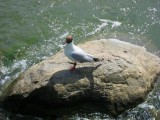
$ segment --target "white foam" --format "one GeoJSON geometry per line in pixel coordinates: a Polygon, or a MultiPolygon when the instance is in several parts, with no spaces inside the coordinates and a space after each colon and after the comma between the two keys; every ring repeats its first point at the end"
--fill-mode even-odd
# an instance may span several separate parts
{"type": "Polygon", "coordinates": [[[48,57],[47,56],[43,56],[42,59],[43,60],[47,59],[48,57]]]}
{"type": "Polygon", "coordinates": [[[19,61],[15,61],[12,68],[14,69],[21,68],[23,72],[24,69],[26,69],[27,65],[27,60],[21,60],[19,61]]]}
{"type": "Polygon", "coordinates": [[[101,24],[102,25],[97,26],[97,28],[91,32],[86,35],[92,35],[98,32],[106,26],[109,24],[105,22],[101,24]]]}
{"type": "Polygon", "coordinates": [[[114,28],[115,28],[121,25],[122,23],[118,21],[113,21],[106,19],[101,19],[97,17],[95,17],[94,15],[92,16],[96,18],[102,23],[96,27],[93,31],[88,33],[87,35],[92,35],[100,31],[104,28],[110,24],[111,24],[111,27],[114,28]]]}
{"type": "Polygon", "coordinates": [[[112,28],[120,26],[122,23],[121,23],[117,21],[113,21],[112,28]]]}
{"type": "Polygon", "coordinates": [[[156,108],[152,105],[150,105],[146,103],[143,103],[137,106],[140,108],[146,108],[153,109],[156,108]]]}
{"type": "Polygon", "coordinates": [[[137,2],[135,0],[131,0],[135,3],[137,2]]]}
{"type": "Polygon", "coordinates": [[[99,19],[101,22],[110,23],[112,24],[112,28],[120,26],[122,23],[118,21],[113,21],[106,19],[99,19]]]}
{"type": "Polygon", "coordinates": [[[10,67],[5,67],[3,64],[0,68],[0,71],[3,77],[2,77],[0,81],[0,85],[3,85],[4,83],[13,79],[16,79],[19,75],[19,74],[25,70],[26,70],[27,66],[27,60],[18,60],[20,61],[17,60],[16,59],[10,67]],[[13,76],[12,73],[14,72],[16,72],[13,76]],[[17,70],[19,71],[16,71],[17,70]]]}
{"type": "Polygon", "coordinates": [[[7,67],[3,66],[1,66],[0,71],[0,73],[4,74],[8,74],[9,69],[7,67]]]}
{"type": "Polygon", "coordinates": [[[61,44],[57,45],[62,49],[63,49],[65,45],[61,44]]]}
{"type": "Polygon", "coordinates": [[[34,117],[35,119],[40,120],[45,120],[42,118],[38,117],[34,117]]]}
{"type": "Polygon", "coordinates": [[[149,11],[157,12],[157,9],[155,8],[148,8],[149,11]]]}
{"type": "Polygon", "coordinates": [[[0,85],[3,85],[6,81],[10,80],[10,77],[9,76],[5,76],[4,80],[3,78],[2,80],[1,78],[0,85]]]}
{"type": "Polygon", "coordinates": [[[59,37],[60,39],[64,39],[68,34],[69,36],[69,32],[68,31],[66,32],[65,33],[60,35],[59,37]]]}
{"type": "Polygon", "coordinates": [[[55,3],[54,2],[50,5],[51,9],[53,7],[55,3]]]}

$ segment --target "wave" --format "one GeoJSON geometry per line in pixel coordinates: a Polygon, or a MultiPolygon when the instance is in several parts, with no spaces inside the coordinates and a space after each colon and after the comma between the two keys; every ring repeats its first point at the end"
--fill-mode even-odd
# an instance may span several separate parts
{"type": "Polygon", "coordinates": [[[28,65],[27,64],[27,60],[18,60],[20,61],[17,60],[16,59],[10,67],[7,67],[3,65],[0,66],[0,71],[1,77],[0,82],[0,86],[4,85],[6,82],[10,82],[11,80],[16,79],[19,75],[19,74],[23,72],[27,69],[28,65]]]}
{"type": "Polygon", "coordinates": [[[114,21],[106,19],[102,19],[94,16],[94,15],[92,16],[97,19],[102,23],[100,25],[96,25],[98,26],[91,32],[87,33],[88,37],[90,35],[92,35],[100,31],[104,28],[109,25],[111,25],[111,29],[121,26],[122,23],[118,21],[114,21]]]}

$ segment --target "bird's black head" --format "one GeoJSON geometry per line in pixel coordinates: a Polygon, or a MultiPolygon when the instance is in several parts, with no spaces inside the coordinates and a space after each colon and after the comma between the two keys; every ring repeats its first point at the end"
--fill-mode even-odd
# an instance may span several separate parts
{"type": "Polygon", "coordinates": [[[66,37],[66,39],[65,43],[69,44],[70,43],[71,43],[73,39],[74,38],[70,35],[66,37]]]}

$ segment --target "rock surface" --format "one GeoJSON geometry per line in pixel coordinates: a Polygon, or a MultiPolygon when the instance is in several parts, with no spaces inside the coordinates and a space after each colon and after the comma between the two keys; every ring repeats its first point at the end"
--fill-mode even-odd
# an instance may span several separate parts
{"type": "Polygon", "coordinates": [[[31,67],[26,71],[20,75],[18,79],[14,80],[3,93],[1,97],[1,105],[5,108],[12,111],[25,113],[30,114],[41,114],[39,113],[48,114],[52,114],[55,108],[55,112],[59,107],[64,108],[72,105],[72,106],[89,101],[93,104],[102,104],[102,106],[109,114],[116,115],[144,101],[147,95],[152,89],[156,78],[160,73],[160,59],[156,56],[148,52],[144,48],[114,39],[103,39],[87,42],[84,44],[78,45],[82,48],[87,52],[97,57],[104,58],[104,60],[100,62],[78,64],[75,72],[71,72],[67,69],[72,65],[68,63],[70,61],[64,55],[62,50],[55,55],[31,67]]]}

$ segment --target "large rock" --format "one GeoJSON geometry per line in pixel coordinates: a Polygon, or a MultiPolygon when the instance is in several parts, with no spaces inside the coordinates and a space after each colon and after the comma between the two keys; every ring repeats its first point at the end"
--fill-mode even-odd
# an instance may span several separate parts
{"type": "Polygon", "coordinates": [[[104,58],[104,60],[100,62],[79,64],[78,63],[76,71],[72,72],[68,70],[71,65],[68,59],[64,56],[63,51],[58,52],[57,54],[31,67],[26,71],[20,75],[18,79],[14,80],[6,89],[1,97],[1,105],[5,108],[13,111],[30,114],[52,114],[60,108],[65,108],[69,106],[83,105],[79,103],[89,102],[96,105],[100,106],[112,115],[116,115],[127,109],[128,109],[144,101],[147,95],[152,89],[156,78],[160,72],[160,59],[156,56],[148,52],[144,48],[114,39],[103,39],[87,42],[84,44],[78,45],[82,48],[87,52],[97,57],[104,58]]]}

